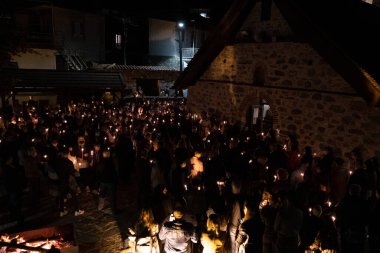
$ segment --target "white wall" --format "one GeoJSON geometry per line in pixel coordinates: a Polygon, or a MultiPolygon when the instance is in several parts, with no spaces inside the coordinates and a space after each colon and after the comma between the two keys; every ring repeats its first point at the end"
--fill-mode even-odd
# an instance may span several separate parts
{"type": "Polygon", "coordinates": [[[149,54],[159,56],[178,56],[178,50],[179,46],[176,40],[177,36],[176,24],[175,22],[167,21],[156,19],[149,19],[149,54]]]}
{"type": "Polygon", "coordinates": [[[51,49],[31,49],[31,52],[21,53],[12,57],[13,61],[17,62],[19,68],[22,69],[56,69],[56,62],[55,55],[56,51],[51,49]]]}

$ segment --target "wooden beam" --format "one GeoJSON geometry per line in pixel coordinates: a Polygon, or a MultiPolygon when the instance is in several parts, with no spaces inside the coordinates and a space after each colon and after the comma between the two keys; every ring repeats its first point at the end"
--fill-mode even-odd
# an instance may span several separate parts
{"type": "Polygon", "coordinates": [[[188,86],[194,85],[195,83],[207,69],[212,62],[219,54],[227,44],[233,40],[236,34],[250,13],[256,2],[256,0],[236,0],[231,6],[213,32],[204,43],[192,60],[190,62],[188,66],[180,75],[174,84],[174,89],[182,89],[188,86]]]}

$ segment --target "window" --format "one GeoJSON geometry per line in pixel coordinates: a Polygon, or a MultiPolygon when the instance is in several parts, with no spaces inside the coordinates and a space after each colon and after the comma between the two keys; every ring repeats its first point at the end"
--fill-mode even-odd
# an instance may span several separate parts
{"type": "Polygon", "coordinates": [[[121,49],[121,45],[122,39],[120,34],[115,34],[115,44],[116,48],[121,49]]]}
{"type": "Polygon", "coordinates": [[[84,39],[85,35],[84,37],[84,26],[83,22],[76,21],[72,23],[72,37],[75,39],[84,39]]]}

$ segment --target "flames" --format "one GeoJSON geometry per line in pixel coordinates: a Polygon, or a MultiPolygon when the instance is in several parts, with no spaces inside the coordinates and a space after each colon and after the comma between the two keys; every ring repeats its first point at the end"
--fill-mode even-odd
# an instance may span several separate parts
{"type": "Polygon", "coordinates": [[[70,242],[65,242],[63,238],[59,237],[52,239],[47,238],[45,239],[36,239],[27,241],[22,237],[18,235],[11,237],[7,235],[2,235],[0,238],[0,242],[3,242],[9,244],[9,246],[4,246],[0,247],[0,253],[38,253],[42,252],[39,250],[33,251],[35,250],[30,250],[26,249],[27,247],[34,248],[44,249],[48,250],[54,247],[54,248],[59,249],[72,247],[73,246],[70,242]],[[17,246],[24,246],[26,247],[20,248],[17,246]]]}

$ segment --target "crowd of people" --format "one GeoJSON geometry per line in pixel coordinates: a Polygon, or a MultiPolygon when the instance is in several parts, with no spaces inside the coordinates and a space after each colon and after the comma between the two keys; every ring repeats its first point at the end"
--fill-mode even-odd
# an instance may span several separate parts
{"type": "Polygon", "coordinates": [[[38,204],[40,198],[42,177],[47,180],[49,194],[56,199],[57,208],[60,216],[72,214],[76,216],[86,214],[77,198],[81,191],[99,195],[97,207],[100,212],[108,203],[114,213],[118,212],[117,185],[136,182],[138,189],[136,196],[139,209],[139,214],[135,225],[131,227],[125,240],[123,252],[156,252],[251,253],[340,252],[344,253],[379,252],[380,228],[380,168],[377,157],[365,158],[361,148],[356,148],[347,156],[338,155],[333,147],[326,147],[324,152],[314,153],[311,145],[299,150],[296,134],[285,134],[276,128],[261,132],[252,127],[213,115],[205,111],[196,113],[188,112],[185,99],[152,99],[139,98],[120,104],[106,103],[102,100],[77,101],[55,107],[40,107],[33,101],[10,109],[3,108],[0,120],[0,145],[1,153],[0,179],[5,189],[12,218],[22,224],[24,218],[21,210],[23,194],[26,188],[38,204]]]}

